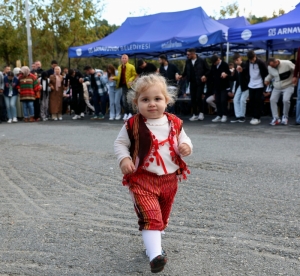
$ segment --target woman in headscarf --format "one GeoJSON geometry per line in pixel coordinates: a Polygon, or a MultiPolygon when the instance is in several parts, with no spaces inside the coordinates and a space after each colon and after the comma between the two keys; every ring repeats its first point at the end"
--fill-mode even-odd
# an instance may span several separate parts
{"type": "Polygon", "coordinates": [[[52,119],[56,121],[57,120],[62,120],[62,113],[63,93],[64,88],[63,85],[63,77],[61,74],[61,68],[57,65],[54,69],[54,74],[50,76],[50,87],[52,91],[50,92],[49,103],[49,111],[51,115],[52,113],[52,119]]]}
{"type": "MultiPolygon", "coordinates": [[[[23,118],[23,110],[22,103],[20,101],[20,96],[18,92],[16,104],[17,114],[17,118],[23,118]]],[[[21,69],[19,68],[21,67],[15,67],[13,70],[14,76],[18,78],[19,78],[19,74],[21,69]]],[[[19,81],[18,84],[19,86],[19,81]]],[[[19,88],[18,86],[17,89],[19,88]]]]}
{"type": "Polygon", "coordinates": [[[35,75],[31,74],[30,71],[29,67],[25,66],[23,66],[20,71],[19,74],[19,85],[20,101],[22,102],[23,108],[24,118],[24,122],[33,122],[35,121],[34,116],[34,102],[36,98],[36,96],[39,92],[40,87],[37,79],[35,75]]]}

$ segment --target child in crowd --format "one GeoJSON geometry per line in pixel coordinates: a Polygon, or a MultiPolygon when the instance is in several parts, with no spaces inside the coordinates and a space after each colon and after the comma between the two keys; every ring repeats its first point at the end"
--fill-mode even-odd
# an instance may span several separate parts
{"type": "Polygon", "coordinates": [[[175,102],[175,96],[168,92],[166,81],[162,76],[152,74],[140,77],[135,83],[133,88],[129,93],[127,98],[137,110],[138,113],[126,121],[117,138],[114,144],[115,151],[121,170],[124,175],[123,180],[123,184],[128,186],[133,199],[134,205],[138,218],[139,230],[142,231],[142,236],[146,249],[146,253],[150,261],[151,272],[156,273],[162,271],[167,261],[167,257],[161,246],[161,233],[167,226],[172,206],[177,190],[178,179],[185,179],[190,172],[182,158],[191,154],[192,150],[192,145],[191,141],[182,128],[182,121],[174,115],[165,112],[167,105],[175,102]]]}

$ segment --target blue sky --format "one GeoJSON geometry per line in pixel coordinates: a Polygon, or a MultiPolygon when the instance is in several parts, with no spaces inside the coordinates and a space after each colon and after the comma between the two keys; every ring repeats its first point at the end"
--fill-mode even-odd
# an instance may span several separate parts
{"type": "Polygon", "coordinates": [[[218,17],[221,6],[226,6],[235,2],[239,5],[240,15],[248,17],[250,13],[256,16],[271,16],[274,10],[278,13],[279,8],[284,9],[286,13],[294,8],[300,1],[300,0],[268,1],[264,0],[238,0],[234,1],[220,0],[209,0],[205,1],[193,0],[152,0],[104,0],[100,3],[105,3],[105,7],[102,15],[102,19],[106,19],[109,24],[121,25],[125,21],[127,17],[134,16],[142,16],[146,14],[148,15],[163,12],[168,12],[185,10],[195,8],[201,6],[208,15],[218,17]]]}

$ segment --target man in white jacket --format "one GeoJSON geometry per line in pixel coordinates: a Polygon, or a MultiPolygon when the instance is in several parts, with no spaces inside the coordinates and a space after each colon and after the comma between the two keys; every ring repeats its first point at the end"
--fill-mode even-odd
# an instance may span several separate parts
{"type": "Polygon", "coordinates": [[[288,117],[290,106],[290,99],[294,91],[293,80],[293,76],[295,65],[291,61],[285,60],[281,60],[273,58],[268,59],[268,70],[269,74],[265,79],[265,84],[269,85],[271,80],[273,80],[273,90],[271,94],[270,103],[273,119],[270,125],[280,125],[278,124],[287,125],[288,123],[288,117]],[[283,112],[282,120],[279,120],[277,103],[282,93],[283,97],[283,112]]]}

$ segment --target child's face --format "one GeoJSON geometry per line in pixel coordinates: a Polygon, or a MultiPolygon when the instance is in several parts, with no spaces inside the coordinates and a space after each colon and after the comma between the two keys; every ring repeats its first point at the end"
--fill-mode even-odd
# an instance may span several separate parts
{"type": "Polygon", "coordinates": [[[165,97],[161,91],[161,87],[158,85],[153,85],[155,86],[151,86],[146,90],[142,93],[140,95],[136,103],[138,107],[139,112],[146,118],[149,119],[157,119],[163,117],[163,114],[167,106],[166,98],[165,97]]]}

